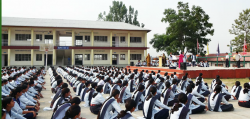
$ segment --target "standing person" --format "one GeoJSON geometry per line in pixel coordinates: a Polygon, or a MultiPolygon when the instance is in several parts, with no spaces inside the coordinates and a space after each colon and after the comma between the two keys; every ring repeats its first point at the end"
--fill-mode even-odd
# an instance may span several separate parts
{"type": "Polygon", "coordinates": [[[147,66],[150,66],[151,62],[151,58],[149,54],[149,52],[146,58],[147,66]]]}
{"type": "Polygon", "coordinates": [[[192,61],[192,65],[194,68],[196,60],[196,57],[193,53],[191,57],[192,61]]]}
{"type": "Polygon", "coordinates": [[[182,62],[183,64],[183,60],[184,56],[182,51],[181,54],[179,56],[179,69],[181,65],[182,62]]]}
{"type": "Polygon", "coordinates": [[[229,56],[227,52],[226,55],[226,67],[229,67],[229,56]]]}
{"type": "Polygon", "coordinates": [[[237,67],[240,68],[240,60],[242,57],[239,53],[238,55],[238,51],[236,51],[236,55],[240,56],[239,57],[239,60],[237,62],[237,67]]]}
{"type": "Polygon", "coordinates": [[[169,56],[169,63],[171,64],[173,59],[172,55],[172,51],[169,56]]]}
{"type": "Polygon", "coordinates": [[[163,67],[165,67],[166,61],[166,57],[164,52],[162,58],[162,63],[163,67]]]}

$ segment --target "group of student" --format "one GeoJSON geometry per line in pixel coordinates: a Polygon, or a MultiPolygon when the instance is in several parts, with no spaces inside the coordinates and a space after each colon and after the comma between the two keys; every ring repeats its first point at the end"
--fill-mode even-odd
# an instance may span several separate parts
{"type": "Polygon", "coordinates": [[[47,74],[46,73],[43,66],[38,70],[34,67],[28,67],[30,68],[22,67],[6,67],[8,68],[3,67],[2,70],[2,88],[1,92],[2,96],[2,119],[35,119],[37,116],[40,109],[40,106],[39,99],[44,97],[41,93],[42,89],[47,89],[42,86],[46,83],[43,76],[47,74]]]}
{"type": "MultiPolygon", "coordinates": [[[[142,110],[144,118],[149,119],[160,119],[170,117],[170,119],[174,119],[178,118],[183,119],[188,119],[190,114],[195,114],[202,113],[207,110],[214,111],[230,111],[234,110],[233,105],[228,102],[231,99],[236,100],[238,99],[239,106],[246,107],[250,107],[249,97],[250,99],[250,91],[249,83],[244,83],[244,89],[241,87],[239,81],[237,81],[230,92],[228,92],[228,87],[221,81],[219,75],[212,81],[211,86],[204,82],[202,76],[202,72],[193,82],[186,73],[181,79],[177,78],[176,73],[168,75],[167,71],[164,75],[160,75],[161,71],[157,73],[153,71],[149,72],[148,70],[139,72],[136,70],[131,71],[130,69],[113,67],[68,67],[59,67],[55,70],[51,71],[52,90],[55,95],[50,106],[54,109],[53,119],[58,119],[64,117],[67,110],[66,106],[69,108],[74,102],[74,105],[78,105],[82,102],[84,102],[84,108],[88,108],[94,114],[96,114],[98,119],[111,119],[115,118],[122,119],[134,119],[131,113],[135,111],[142,110]],[[75,94],[81,98],[76,97],[72,98],[69,91],[68,86],[73,87],[75,94]],[[121,110],[119,103],[124,103],[126,110],[121,110]],[[103,94],[111,95],[106,99],[103,94]],[[65,79],[66,83],[62,83],[62,77],[65,79]],[[77,98],[77,101],[72,102],[73,99],[77,98]],[[208,105],[205,104],[206,101],[208,105]]],[[[72,116],[78,116],[78,111],[76,114],[72,116]]]]}

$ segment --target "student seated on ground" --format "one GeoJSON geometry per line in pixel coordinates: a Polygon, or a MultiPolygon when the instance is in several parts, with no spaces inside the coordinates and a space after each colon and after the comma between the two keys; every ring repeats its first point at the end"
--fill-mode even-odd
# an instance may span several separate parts
{"type": "Polygon", "coordinates": [[[136,66],[141,66],[141,63],[139,59],[138,62],[137,61],[136,66]]]}
{"type": "Polygon", "coordinates": [[[58,90],[53,98],[51,102],[50,108],[52,108],[52,107],[54,103],[58,98],[61,94],[61,93],[64,88],[68,88],[68,84],[66,83],[62,84],[62,85],[58,90]]]}
{"type": "Polygon", "coordinates": [[[242,89],[241,85],[240,87],[240,82],[238,81],[236,81],[234,86],[232,87],[231,94],[232,94],[231,99],[235,99],[234,98],[233,95],[234,97],[235,96],[237,100],[239,97],[240,92],[242,89]]]}
{"type": "Polygon", "coordinates": [[[220,93],[222,88],[220,85],[217,85],[215,88],[214,92],[212,93],[211,94],[208,99],[208,107],[210,111],[222,112],[226,111],[230,111],[234,110],[234,108],[232,104],[229,104],[222,93],[220,93]],[[224,103],[221,103],[222,102],[224,103]]]}
{"type": "Polygon", "coordinates": [[[58,97],[58,98],[54,103],[52,109],[53,109],[59,105],[67,101],[70,101],[71,97],[72,98],[70,94],[71,94],[70,89],[69,88],[66,88],[62,89],[62,92],[60,97],[58,97]]]}
{"type": "Polygon", "coordinates": [[[202,79],[203,78],[199,77],[196,83],[195,87],[193,91],[193,94],[200,97],[200,95],[204,95],[201,97],[205,96],[208,96],[210,93],[209,88],[208,90],[207,86],[202,83],[202,79]]]}
{"type": "Polygon", "coordinates": [[[203,65],[205,67],[209,67],[209,63],[206,61],[208,60],[206,60],[203,65]]]}
{"type": "Polygon", "coordinates": [[[81,112],[81,107],[78,105],[74,105],[70,106],[70,107],[66,112],[64,117],[62,118],[64,119],[83,119],[81,118],[80,118],[81,112]]]}
{"type": "Polygon", "coordinates": [[[103,86],[99,85],[101,86],[97,86],[96,91],[98,93],[93,94],[90,106],[90,111],[94,114],[98,114],[98,113],[100,110],[105,100],[105,99],[102,94],[103,92],[103,86]]]}
{"type": "Polygon", "coordinates": [[[81,102],[79,98],[78,97],[74,97],[71,101],[67,102],[64,103],[60,105],[53,110],[54,112],[51,119],[62,119],[65,115],[66,111],[70,108],[70,106],[74,105],[78,105],[78,107],[81,102]]]}
{"type": "Polygon", "coordinates": [[[11,118],[16,119],[14,118],[19,119],[27,119],[21,114],[19,114],[13,111],[12,108],[14,107],[15,103],[16,102],[14,102],[12,97],[5,97],[4,99],[3,97],[2,104],[2,110],[4,110],[4,113],[2,113],[2,119],[13,119],[11,118]],[[4,115],[5,112],[5,117],[3,117],[4,115]]]}
{"type": "Polygon", "coordinates": [[[240,93],[238,100],[238,105],[242,107],[250,108],[250,87],[248,83],[245,83],[244,85],[244,89],[241,90],[240,93]]]}
{"type": "Polygon", "coordinates": [[[178,96],[178,99],[179,103],[176,103],[172,108],[170,112],[171,114],[170,119],[190,119],[189,116],[189,110],[190,112],[189,108],[184,105],[186,104],[188,99],[187,100],[187,96],[183,93],[179,93],[181,94],[178,96]]]}
{"type": "Polygon", "coordinates": [[[205,108],[207,111],[208,107],[196,98],[192,93],[192,87],[193,86],[189,85],[186,90],[187,93],[186,94],[188,98],[188,100],[186,104],[186,108],[187,107],[190,109],[189,114],[193,114],[202,113],[204,110],[205,108]]]}
{"type": "Polygon", "coordinates": [[[112,79],[108,78],[104,81],[106,82],[103,87],[103,93],[105,94],[109,94],[111,89],[111,80],[112,79]]]}
{"type": "Polygon", "coordinates": [[[131,99],[127,101],[125,105],[126,110],[123,110],[118,114],[117,119],[136,119],[130,114],[134,111],[135,111],[136,106],[136,102],[133,100],[131,99]]]}
{"type": "Polygon", "coordinates": [[[89,107],[91,103],[92,97],[96,92],[97,91],[95,91],[97,87],[97,83],[92,83],[91,85],[91,89],[90,87],[86,92],[85,96],[83,98],[82,94],[80,97],[81,101],[85,102],[84,107],[89,107]]]}
{"type": "Polygon", "coordinates": [[[112,94],[103,104],[99,113],[97,117],[97,119],[111,119],[115,118],[118,114],[119,113],[121,112],[121,109],[118,103],[120,102],[120,98],[119,97],[120,91],[116,89],[115,88],[112,92],[112,94]]]}
{"type": "Polygon", "coordinates": [[[226,100],[229,101],[229,100],[232,96],[236,101],[236,97],[227,91],[222,85],[222,81],[220,80],[219,79],[216,83],[216,85],[217,85],[221,86],[221,90],[223,95],[224,95],[226,100]]]}
{"type": "Polygon", "coordinates": [[[170,108],[162,103],[158,100],[160,97],[160,95],[156,95],[157,93],[157,89],[155,87],[151,87],[149,90],[149,95],[146,97],[143,108],[143,113],[144,117],[146,117],[148,119],[157,119],[168,118],[169,114],[169,112],[170,108]]]}
{"type": "Polygon", "coordinates": [[[131,94],[128,87],[128,82],[126,81],[123,82],[123,87],[120,91],[119,99],[121,100],[121,103],[125,103],[127,99],[129,99],[131,96],[131,94]]]}
{"type": "Polygon", "coordinates": [[[173,104],[178,102],[177,98],[175,98],[175,96],[171,88],[171,86],[170,82],[167,81],[165,84],[166,88],[162,91],[161,98],[162,103],[165,105],[169,106],[173,106],[173,104]]]}
{"type": "Polygon", "coordinates": [[[145,89],[144,85],[139,85],[139,87],[133,94],[131,98],[131,99],[135,100],[136,104],[136,109],[133,111],[142,110],[143,108],[144,100],[145,98],[143,94],[144,89],[145,89]]]}

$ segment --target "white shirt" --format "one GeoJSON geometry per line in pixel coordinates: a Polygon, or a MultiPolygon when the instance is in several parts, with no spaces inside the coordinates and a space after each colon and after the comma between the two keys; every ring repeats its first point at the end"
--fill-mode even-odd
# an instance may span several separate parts
{"type": "MultiPolygon", "coordinates": [[[[192,110],[198,108],[200,105],[205,106],[205,104],[200,101],[193,95],[191,101],[190,100],[189,110],[190,108],[189,114],[192,114],[192,110]],[[194,102],[198,105],[196,105],[191,102],[194,102]]],[[[187,96],[190,95],[189,93],[187,96]]]]}
{"type": "MultiPolygon", "coordinates": [[[[62,110],[61,109],[61,113],[60,111],[57,117],[54,118],[57,119],[63,119],[64,115],[65,117],[65,113],[69,108],[71,106],[69,106],[67,107],[62,110]]],[[[62,106],[64,105],[62,105],[57,108],[58,109],[62,106]]]]}
{"type": "MultiPolygon", "coordinates": [[[[183,104],[182,103],[182,107],[179,108],[177,112],[176,110],[172,115],[171,113],[170,119],[179,119],[180,115],[182,110],[185,105],[183,104]]],[[[189,119],[189,114],[187,114],[186,119],[189,119]]]]}
{"type": "Polygon", "coordinates": [[[237,95],[236,94],[239,88],[239,86],[236,88],[235,84],[232,88],[231,93],[233,96],[231,96],[231,99],[235,99],[232,97],[237,95]],[[236,89],[235,91],[234,93],[234,89],[236,89]]]}
{"type": "MultiPolygon", "coordinates": [[[[212,110],[213,110],[218,99],[218,96],[219,94],[216,95],[213,101],[213,96],[216,94],[213,92],[210,97],[210,106],[212,110]]],[[[224,104],[228,105],[229,104],[224,97],[225,96],[222,96],[222,100],[221,100],[224,104]]],[[[220,109],[221,105],[220,104],[218,111],[221,112],[222,112],[221,107],[220,109]]]]}
{"type": "Polygon", "coordinates": [[[226,59],[229,59],[229,55],[226,55],[226,59]]]}
{"type": "MultiPolygon", "coordinates": [[[[158,107],[162,108],[170,110],[170,108],[162,103],[158,100],[156,100],[153,107],[154,107],[153,110],[151,119],[154,119],[154,115],[160,111],[163,109],[159,109],[158,107]],[[157,107],[155,106],[159,106],[157,107]]],[[[145,114],[146,115],[147,115],[151,100],[153,99],[151,97],[149,100],[145,100],[143,109],[145,114]]]]}
{"type": "Polygon", "coordinates": [[[106,100],[105,99],[101,93],[99,93],[94,97],[92,98],[91,103],[92,104],[97,104],[95,105],[104,104],[102,103],[106,100]]]}
{"type": "Polygon", "coordinates": [[[244,90],[243,88],[240,92],[240,94],[238,100],[241,101],[249,101],[250,99],[250,91],[247,91],[249,92],[244,94],[243,91],[244,90]]]}
{"type": "MultiPolygon", "coordinates": [[[[139,102],[137,103],[136,109],[135,109],[136,112],[138,110],[138,105],[140,105],[144,100],[145,99],[144,95],[142,93],[140,97],[140,99],[139,102]]],[[[133,100],[135,100],[138,94],[139,91],[137,91],[137,92],[135,91],[133,92],[132,97],[134,97],[133,100]],[[136,92],[136,93],[135,92],[136,92]]]]}
{"type": "MultiPolygon", "coordinates": [[[[118,115],[119,112],[120,114],[121,109],[119,105],[116,100],[112,102],[108,107],[105,113],[104,119],[112,119],[118,115]],[[115,109],[115,112],[114,113],[110,112],[114,109],[115,109]]],[[[111,97],[111,100],[113,98],[114,100],[114,97],[111,97]]],[[[101,110],[102,112],[102,109],[101,110]]]]}
{"type": "Polygon", "coordinates": [[[97,85],[99,86],[100,85],[104,85],[106,83],[102,80],[100,80],[97,85]]]}
{"type": "MultiPolygon", "coordinates": [[[[126,87],[126,88],[123,95],[122,100],[123,103],[124,101],[124,100],[129,98],[133,95],[130,93],[130,91],[129,87],[126,87]]],[[[123,88],[122,88],[120,92],[121,95],[121,92],[123,88]]]]}
{"type": "MultiPolygon", "coordinates": [[[[175,96],[175,95],[172,91],[171,89],[170,94],[168,100],[168,102],[167,103],[173,100],[174,100],[175,96]]],[[[163,103],[166,95],[165,95],[167,91],[167,89],[164,93],[165,88],[162,92],[164,97],[161,97],[161,99],[162,103],[163,103]]]]}

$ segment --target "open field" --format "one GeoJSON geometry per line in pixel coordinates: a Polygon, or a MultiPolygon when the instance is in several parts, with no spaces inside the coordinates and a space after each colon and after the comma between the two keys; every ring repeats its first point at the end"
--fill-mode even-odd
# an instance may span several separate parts
{"type": "MultiPolygon", "coordinates": [[[[249,119],[250,117],[249,112],[250,114],[250,110],[247,108],[243,108],[238,106],[238,104],[236,100],[230,100],[229,103],[232,103],[234,106],[235,110],[231,112],[212,112],[208,111],[201,114],[190,115],[191,118],[194,119],[212,119],[210,118],[219,119],[249,119]]],[[[49,79],[49,75],[47,74],[45,77],[46,82],[45,86],[47,90],[43,90],[42,93],[44,97],[45,98],[40,99],[41,107],[37,119],[50,119],[52,114],[52,111],[43,111],[44,106],[45,107],[49,107],[50,103],[48,102],[51,101],[51,96],[52,94],[50,88],[51,88],[49,79]]],[[[97,115],[92,114],[89,109],[82,106],[85,103],[83,102],[79,105],[81,105],[81,117],[88,119],[96,119],[97,115]]],[[[230,90],[235,81],[239,80],[241,83],[242,86],[245,82],[248,82],[248,79],[222,79],[223,82],[227,85],[228,85],[229,89],[230,90]]],[[[135,118],[142,117],[143,115],[142,111],[136,111],[138,112],[133,112],[132,114],[135,118]]],[[[204,79],[204,81],[208,83],[209,87],[210,86],[212,79],[204,79]]],[[[73,89],[70,86],[70,90],[72,91],[71,95],[74,97],[73,89]]],[[[125,108],[124,104],[120,104],[121,108],[124,109],[126,109],[125,108]]],[[[109,96],[106,93],[104,96],[105,98],[109,96]]]]}

